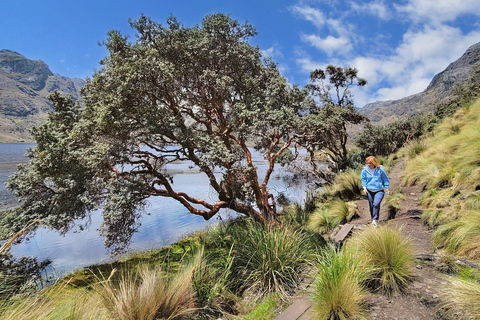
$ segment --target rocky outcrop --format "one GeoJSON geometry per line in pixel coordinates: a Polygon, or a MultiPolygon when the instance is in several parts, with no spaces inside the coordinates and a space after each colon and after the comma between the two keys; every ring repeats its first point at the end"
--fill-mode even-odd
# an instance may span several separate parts
{"type": "Polygon", "coordinates": [[[29,130],[31,127],[40,123],[46,118],[46,114],[53,109],[51,104],[47,97],[52,92],[56,90],[65,95],[69,95],[77,99],[80,97],[79,92],[84,83],[83,79],[72,79],[52,73],[47,64],[40,60],[32,60],[28,59],[19,53],[9,50],[0,50],[0,142],[31,141],[29,130]]]}
{"type": "Polygon", "coordinates": [[[418,113],[432,111],[437,104],[447,100],[454,96],[454,84],[464,84],[469,80],[476,64],[480,63],[480,42],[469,48],[459,59],[449,65],[445,70],[434,76],[427,88],[423,92],[406,97],[398,100],[390,101],[379,101],[365,105],[361,111],[368,115],[373,123],[384,124],[394,121],[407,118],[418,113]]]}

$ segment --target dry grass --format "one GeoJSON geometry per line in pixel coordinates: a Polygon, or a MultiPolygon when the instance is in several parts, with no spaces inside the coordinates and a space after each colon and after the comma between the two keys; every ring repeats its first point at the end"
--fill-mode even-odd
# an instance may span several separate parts
{"type": "Polygon", "coordinates": [[[192,275],[197,263],[192,263],[182,268],[175,275],[170,277],[160,268],[153,269],[147,266],[141,266],[137,272],[127,272],[123,273],[118,281],[114,281],[110,279],[100,282],[93,287],[94,291],[111,318],[121,320],[143,320],[160,318],[161,319],[178,319],[194,312],[195,302],[195,295],[192,286],[192,275]]]}
{"type": "Polygon", "coordinates": [[[452,281],[448,287],[448,291],[444,298],[446,302],[444,307],[449,310],[453,317],[466,314],[469,319],[480,319],[480,285],[478,282],[456,279],[452,281]]]}

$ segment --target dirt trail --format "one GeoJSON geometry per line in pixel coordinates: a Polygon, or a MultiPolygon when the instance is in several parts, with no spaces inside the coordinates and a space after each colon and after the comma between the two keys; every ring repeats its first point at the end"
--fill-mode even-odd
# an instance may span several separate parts
{"type": "MultiPolygon", "coordinates": [[[[439,313],[440,295],[440,289],[445,287],[447,283],[441,276],[434,261],[416,260],[414,281],[409,286],[405,294],[400,295],[389,298],[379,294],[371,294],[367,300],[368,310],[368,319],[408,319],[415,320],[442,319],[439,313]]],[[[401,192],[405,198],[400,204],[400,209],[394,220],[387,221],[387,214],[385,200],[383,201],[380,216],[380,224],[392,224],[401,228],[403,234],[411,240],[415,251],[415,255],[434,254],[435,249],[431,242],[432,231],[418,218],[422,211],[419,201],[421,194],[421,189],[416,186],[401,187],[401,192]]],[[[390,190],[393,191],[400,186],[400,177],[402,173],[404,162],[402,161],[393,167],[389,175],[391,186],[390,190]]],[[[369,223],[370,218],[367,200],[359,200],[361,217],[352,223],[369,223]]]]}
{"type": "MultiPolygon", "coordinates": [[[[443,319],[439,313],[441,289],[446,287],[447,283],[438,272],[436,262],[432,261],[417,259],[415,267],[415,277],[405,293],[392,297],[388,297],[381,294],[370,293],[366,302],[366,319],[389,320],[420,320],[443,319]]],[[[380,225],[389,224],[400,227],[405,236],[409,238],[412,242],[416,255],[433,254],[435,250],[431,242],[432,231],[427,228],[418,217],[422,211],[419,201],[421,194],[420,188],[416,186],[401,187],[401,193],[405,196],[400,205],[401,208],[394,220],[387,221],[388,214],[386,210],[385,199],[382,203],[379,222],[380,225]]],[[[275,319],[280,320],[305,320],[314,319],[308,295],[299,298],[299,299],[275,319]]],[[[358,200],[360,217],[350,222],[355,225],[355,230],[360,230],[371,223],[368,205],[368,200],[358,200]]],[[[390,190],[393,191],[400,186],[400,179],[405,162],[401,161],[391,169],[389,176],[391,186],[390,190]]]]}

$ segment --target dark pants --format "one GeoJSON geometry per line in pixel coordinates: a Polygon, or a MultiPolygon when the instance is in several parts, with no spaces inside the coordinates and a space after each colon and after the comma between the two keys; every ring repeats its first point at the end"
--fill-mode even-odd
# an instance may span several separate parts
{"type": "Polygon", "coordinates": [[[379,219],[380,205],[384,197],[384,190],[374,191],[367,190],[367,194],[369,203],[370,213],[372,220],[377,220],[379,219]]]}

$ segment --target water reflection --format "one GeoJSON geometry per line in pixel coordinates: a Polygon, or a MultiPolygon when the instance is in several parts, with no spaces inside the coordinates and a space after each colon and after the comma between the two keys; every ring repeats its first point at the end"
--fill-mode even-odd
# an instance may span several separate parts
{"type": "MultiPolygon", "coordinates": [[[[36,257],[40,260],[48,259],[52,261],[52,273],[57,276],[61,276],[76,269],[103,262],[107,262],[119,258],[110,256],[103,243],[103,237],[99,236],[97,230],[102,223],[101,211],[94,211],[91,215],[90,227],[86,230],[69,231],[65,236],[60,236],[56,231],[40,228],[30,241],[12,246],[11,253],[16,256],[29,256],[36,257]]],[[[174,242],[186,235],[216,223],[221,219],[227,219],[231,216],[235,216],[234,211],[222,210],[219,215],[209,221],[205,221],[202,217],[190,214],[182,205],[173,199],[161,197],[154,197],[149,199],[149,204],[142,215],[141,225],[133,236],[128,251],[141,251],[151,249],[157,249],[174,242]]],[[[181,190],[194,197],[215,200],[217,195],[209,186],[207,178],[195,168],[191,168],[190,163],[173,163],[168,165],[168,169],[174,180],[174,186],[177,190],[181,190]]],[[[305,194],[306,187],[304,183],[285,183],[291,178],[289,173],[282,172],[281,167],[276,167],[268,187],[275,196],[281,193],[285,194],[291,199],[301,202],[305,194]]],[[[27,145],[0,145],[0,167],[2,187],[5,192],[3,184],[7,177],[13,173],[16,166],[12,164],[26,160],[23,156],[27,145]]],[[[267,164],[259,153],[254,153],[254,161],[260,176],[266,172],[267,164]]]]}

